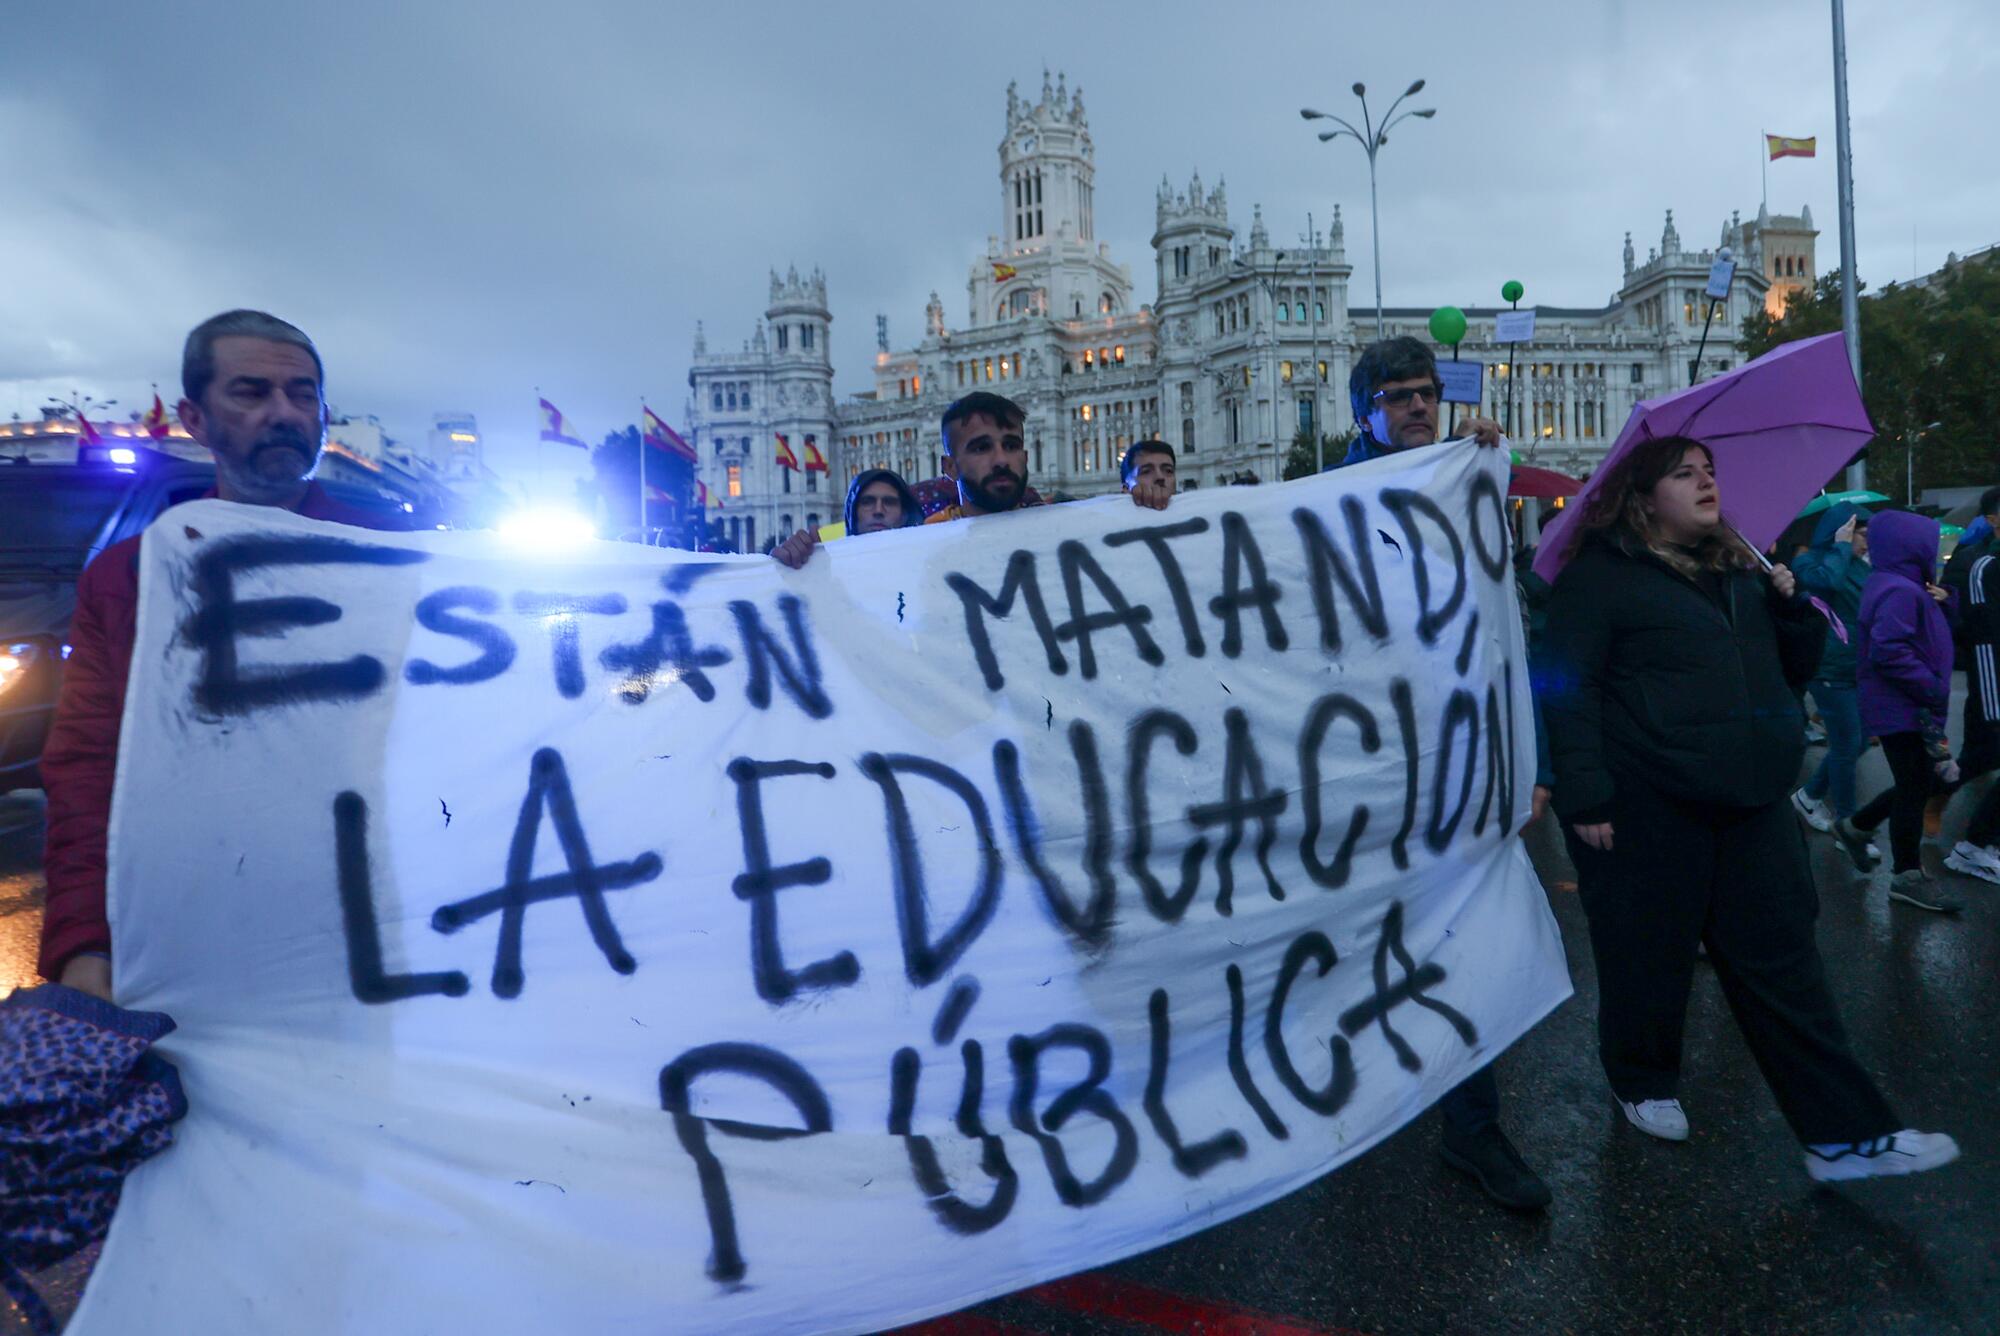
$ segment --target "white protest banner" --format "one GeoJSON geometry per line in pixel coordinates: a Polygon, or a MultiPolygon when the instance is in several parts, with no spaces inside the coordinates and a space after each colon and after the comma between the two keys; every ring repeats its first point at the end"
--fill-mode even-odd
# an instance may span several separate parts
{"type": "Polygon", "coordinates": [[[1184,493],[1162,514],[1113,498],[839,541],[794,573],[771,562],[601,544],[533,561],[489,533],[375,534],[209,500],[174,509],[149,531],[110,846],[117,997],[179,1021],[162,1051],[180,1066],[191,1107],[173,1148],[132,1177],[72,1332],[865,1331],[916,1319],[1169,1242],[1290,1192],[1378,1142],[1512,1043],[1570,991],[1552,914],[1516,836],[1531,801],[1533,729],[1504,511],[1504,452],[1440,445],[1293,484],[1184,493]]]}

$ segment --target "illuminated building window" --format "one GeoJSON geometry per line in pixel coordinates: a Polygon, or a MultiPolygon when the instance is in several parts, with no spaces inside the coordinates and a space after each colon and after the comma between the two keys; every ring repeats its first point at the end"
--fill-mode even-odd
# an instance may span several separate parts
{"type": "Polygon", "coordinates": [[[911,386],[912,394],[920,395],[922,382],[920,376],[916,376],[911,378],[911,386]]]}
{"type": "Polygon", "coordinates": [[[1124,364],[1126,350],[1122,344],[1114,348],[1113,353],[1113,360],[1119,364],[1124,364]]]}
{"type": "Polygon", "coordinates": [[[1093,369],[1095,364],[1095,353],[1093,349],[1085,349],[1083,355],[1083,364],[1086,369],[1093,369]]]}
{"type": "Polygon", "coordinates": [[[731,498],[739,498],[742,494],[741,464],[729,464],[727,470],[726,495],[731,498]]]}
{"type": "Polygon", "coordinates": [[[1286,383],[1290,383],[1293,378],[1293,363],[1288,360],[1280,362],[1280,368],[1281,380],[1286,383]]]}
{"type": "Polygon", "coordinates": [[[1080,408],[1081,417],[1083,421],[1088,422],[1092,420],[1092,405],[1086,404],[1080,408]]]}

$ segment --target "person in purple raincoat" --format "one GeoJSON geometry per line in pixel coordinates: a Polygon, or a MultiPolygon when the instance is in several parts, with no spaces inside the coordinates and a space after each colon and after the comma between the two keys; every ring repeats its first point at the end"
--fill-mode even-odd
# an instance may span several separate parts
{"type": "Polygon", "coordinates": [[[1859,712],[1865,731],[1879,738],[1894,779],[1893,785],[1845,821],[1836,821],[1834,831],[1861,871],[1874,865],[1864,852],[1868,834],[1888,820],[1893,863],[1890,901],[1934,912],[1957,912],[1962,906],[1923,870],[1920,857],[1925,802],[1934,794],[1949,790],[1951,777],[1941,773],[1940,749],[1948,715],[1953,659],[1953,638],[1946,607],[1951,595],[1934,582],[1940,534],[1938,521],[1904,511],[1877,515],[1870,527],[1872,573],[1864,587],[1855,631],[1859,712]]]}

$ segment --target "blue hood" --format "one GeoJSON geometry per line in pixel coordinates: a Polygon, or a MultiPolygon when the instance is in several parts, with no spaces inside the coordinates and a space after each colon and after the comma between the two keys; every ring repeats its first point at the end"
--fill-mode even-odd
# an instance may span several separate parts
{"type": "Polygon", "coordinates": [[[1941,527],[1937,520],[1908,512],[1892,511],[1873,518],[1869,531],[1869,560],[1876,572],[1899,575],[1921,586],[1935,579],[1941,527]]]}
{"type": "Polygon", "coordinates": [[[1858,515],[1866,525],[1872,522],[1870,512],[1856,503],[1843,501],[1830,506],[1823,513],[1814,531],[1811,546],[1816,547],[1827,547],[1833,544],[1835,535],[1848,519],[1858,515]]]}

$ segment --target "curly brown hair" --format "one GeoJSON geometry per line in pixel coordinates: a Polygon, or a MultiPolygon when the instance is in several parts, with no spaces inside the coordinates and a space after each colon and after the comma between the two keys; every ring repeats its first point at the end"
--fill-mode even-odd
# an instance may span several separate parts
{"type": "Polygon", "coordinates": [[[1689,449],[1699,449],[1713,466],[1713,453],[1705,443],[1686,436],[1667,436],[1641,443],[1620,459],[1580,513],[1566,556],[1573,556],[1592,535],[1600,535],[1630,555],[1646,550],[1689,577],[1703,570],[1717,572],[1760,567],[1755,555],[1726,518],[1691,550],[1667,541],[1644,503],[1658,483],[1677,468],[1689,449]]]}

